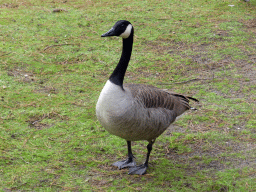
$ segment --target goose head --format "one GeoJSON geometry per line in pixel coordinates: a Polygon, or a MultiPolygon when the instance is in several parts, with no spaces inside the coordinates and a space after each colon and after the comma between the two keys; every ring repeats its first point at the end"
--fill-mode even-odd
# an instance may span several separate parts
{"type": "Polygon", "coordinates": [[[107,32],[101,35],[101,37],[117,36],[121,37],[125,39],[129,37],[131,34],[133,30],[133,26],[132,25],[129,21],[124,20],[121,20],[117,21],[113,27],[107,32]]]}

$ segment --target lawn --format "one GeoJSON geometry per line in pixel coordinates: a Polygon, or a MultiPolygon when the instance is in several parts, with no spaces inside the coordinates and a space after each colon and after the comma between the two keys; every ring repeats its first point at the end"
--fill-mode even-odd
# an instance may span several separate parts
{"type": "MultiPolygon", "coordinates": [[[[185,0],[175,1],[167,0],[149,1],[65,0],[12,0],[6,1],[0,0],[0,191],[170,191],[252,191],[256,191],[256,37],[256,1],[245,2],[241,0],[185,0]],[[129,20],[135,28],[134,49],[125,79],[125,83],[143,83],[197,98],[201,102],[190,104],[199,110],[188,111],[157,139],[152,151],[147,174],[142,176],[127,174],[127,169],[119,170],[111,164],[127,156],[126,141],[110,134],[98,122],[95,113],[95,106],[101,90],[117,63],[121,53],[121,38],[103,38],[99,37],[111,28],[116,21],[121,19],[129,20]]],[[[138,163],[142,163],[145,157],[147,141],[132,142],[134,154],[138,163]]]]}

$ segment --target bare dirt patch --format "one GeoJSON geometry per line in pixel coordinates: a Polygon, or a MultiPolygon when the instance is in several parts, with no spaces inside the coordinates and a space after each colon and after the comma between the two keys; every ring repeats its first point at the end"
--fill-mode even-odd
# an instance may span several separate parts
{"type": "Polygon", "coordinates": [[[22,68],[18,68],[16,69],[12,69],[8,71],[8,75],[11,76],[12,76],[18,79],[18,81],[23,82],[29,83],[32,82],[36,81],[36,79],[35,75],[31,72],[29,72],[22,68]]]}
{"type": "Polygon", "coordinates": [[[222,30],[218,30],[214,33],[216,33],[216,35],[226,37],[230,36],[228,31],[222,30]]]}
{"type": "Polygon", "coordinates": [[[242,74],[247,80],[243,82],[243,84],[250,85],[255,85],[256,81],[256,66],[254,66],[256,59],[256,57],[251,55],[249,56],[248,56],[252,63],[248,63],[247,61],[241,60],[237,60],[236,59],[235,64],[237,68],[237,73],[242,74]]]}
{"type": "Polygon", "coordinates": [[[18,8],[19,6],[20,5],[9,3],[5,3],[1,5],[0,4],[0,8],[18,8]]]}
{"type": "Polygon", "coordinates": [[[242,21],[241,22],[248,28],[256,28],[256,19],[255,18],[253,19],[242,21]]]}
{"type": "Polygon", "coordinates": [[[40,86],[40,88],[35,90],[35,92],[40,93],[53,94],[57,94],[58,92],[56,88],[49,86],[40,86]]]}
{"type": "MultiPolygon", "coordinates": [[[[174,66],[180,71],[184,71],[192,73],[194,71],[198,72],[202,72],[201,76],[206,72],[210,72],[210,73],[214,70],[221,70],[225,67],[232,63],[232,59],[227,56],[223,56],[223,58],[218,61],[212,60],[212,55],[211,50],[215,49],[214,46],[214,42],[219,41],[226,41],[226,39],[217,37],[212,39],[212,43],[196,43],[188,44],[184,42],[172,40],[164,40],[164,39],[153,42],[149,41],[145,41],[144,43],[146,46],[147,51],[151,51],[156,52],[160,55],[167,54],[179,56],[184,59],[191,63],[190,65],[181,64],[183,65],[174,66]]],[[[225,37],[230,35],[225,31],[216,31],[217,36],[225,37]]]]}
{"type": "Polygon", "coordinates": [[[55,112],[51,112],[47,114],[31,116],[26,122],[28,122],[30,127],[32,128],[39,129],[39,130],[42,129],[49,128],[55,125],[52,124],[49,124],[41,122],[45,119],[53,119],[68,120],[68,117],[67,116],[63,116],[55,112]]]}
{"type": "Polygon", "coordinates": [[[255,157],[250,155],[256,151],[256,143],[239,143],[232,141],[226,141],[224,145],[220,144],[205,142],[207,140],[200,140],[198,141],[192,141],[196,143],[190,144],[191,152],[181,154],[177,153],[176,148],[171,148],[167,145],[165,146],[166,152],[165,154],[167,158],[176,163],[179,164],[189,165],[190,169],[189,172],[193,171],[204,170],[208,170],[213,172],[220,171],[226,169],[247,167],[248,166],[256,168],[256,164],[255,157]],[[237,155],[231,155],[235,153],[237,155]]]}

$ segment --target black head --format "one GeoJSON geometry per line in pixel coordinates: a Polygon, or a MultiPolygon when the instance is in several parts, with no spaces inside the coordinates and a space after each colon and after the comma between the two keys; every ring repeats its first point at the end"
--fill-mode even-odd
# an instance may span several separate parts
{"type": "Polygon", "coordinates": [[[128,38],[129,37],[131,33],[133,28],[130,22],[125,20],[121,20],[117,21],[113,27],[106,33],[100,36],[102,37],[115,36],[119,36],[124,38],[128,38]]]}

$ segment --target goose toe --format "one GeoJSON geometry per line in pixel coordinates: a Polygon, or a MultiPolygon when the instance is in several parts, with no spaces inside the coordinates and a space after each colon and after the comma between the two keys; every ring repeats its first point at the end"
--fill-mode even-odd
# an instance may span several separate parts
{"type": "Polygon", "coordinates": [[[145,174],[148,167],[149,166],[147,166],[144,164],[143,164],[139,166],[136,166],[129,168],[129,173],[127,174],[131,175],[135,174],[140,175],[144,175],[145,174]]]}
{"type": "Polygon", "coordinates": [[[116,166],[120,169],[127,168],[128,167],[132,167],[136,166],[136,162],[132,159],[132,160],[127,159],[125,160],[116,162],[111,165],[116,166]]]}

